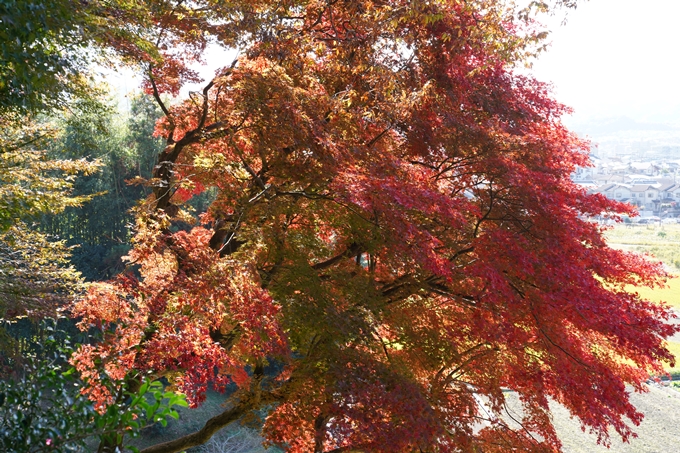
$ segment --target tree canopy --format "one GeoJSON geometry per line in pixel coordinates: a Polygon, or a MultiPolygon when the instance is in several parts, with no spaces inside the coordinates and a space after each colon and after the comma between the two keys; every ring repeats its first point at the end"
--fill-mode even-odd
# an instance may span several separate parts
{"type": "Polygon", "coordinates": [[[147,8],[171,7],[163,2],[149,2],[137,0],[0,0],[0,114],[17,113],[21,115],[59,110],[77,100],[91,97],[93,93],[93,63],[103,66],[113,66],[120,63],[138,61],[132,56],[144,55],[146,59],[158,57],[153,46],[145,40],[144,31],[150,24],[147,8]]]}
{"type": "Polygon", "coordinates": [[[610,427],[627,439],[642,416],[629,402],[627,384],[640,391],[650,372],[661,372],[661,361],[673,359],[663,339],[675,332],[668,310],[624,290],[627,285],[660,285],[665,279],[663,268],[636,255],[609,248],[590,216],[630,213],[633,208],[584,191],[568,179],[575,166],[588,164],[588,145],[567,130],[559,120],[568,109],[552,99],[547,86],[514,69],[539,47],[544,33],[527,15],[499,1],[313,0],[153,1],[124,3],[110,11],[126,33],[110,34],[106,46],[145,69],[145,88],[165,113],[154,132],[166,142],[149,183],[153,194],[136,208],[136,226],[129,272],[109,282],[97,284],[72,309],[83,327],[104,330],[102,343],[82,346],[71,359],[88,383],[86,391],[102,410],[126,395],[99,384],[103,376],[133,387],[141,378],[164,379],[198,406],[209,384],[221,388],[232,382],[240,388],[225,411],[194,435],[145,449],[144,453],[180,451],[203,442],[223,424],[267,412],[262,430],[268,441],[291,452],[398,451],[477,452],[560,451],[560,443],[551,424],[548,401],[558,400],[606,443],[610,427]],[[189,64],[204,58],[209,43],[240,50],[199,92],[189,92],[184,101],[166,104],[162,94],[180,95],[183,84],[198,79],[189,64]],[[517,391],[525,409],[519,430],[503,419],[505,389],[517,391]],[[203,212],[191,213],[186,202],[200,194],[211,201],[203,212]],[[276,361],[284,371],[265,376],[264,364],[276,361]]]}

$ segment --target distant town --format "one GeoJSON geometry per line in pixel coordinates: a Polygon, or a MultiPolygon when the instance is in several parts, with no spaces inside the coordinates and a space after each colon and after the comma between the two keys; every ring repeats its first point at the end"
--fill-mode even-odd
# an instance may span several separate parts
{"type": "Polygon", "coordinates": [[[634,221],[645,223],[651,221],[676,221],[680,215],[680,129],[663,124],[640,123],[624,118],[617,118],[589,124],[580,133],[590,139],[593,144],[590,155],[592,167],[579,167],[572,175],[572,180],[592,193],[601,193],[611,199],[632,204],[638,208],[641,216],[634,221]]]}

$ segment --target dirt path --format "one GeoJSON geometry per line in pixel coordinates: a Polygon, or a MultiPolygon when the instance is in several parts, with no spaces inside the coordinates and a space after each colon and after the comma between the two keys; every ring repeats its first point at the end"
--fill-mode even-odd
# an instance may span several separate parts
{"type": "Polygon", "coordinates": [[[649,394],[632,394],[631,401],[645,416],[642,424],[634,429],[639,437],[631,440],[629,444],[624,444],[616,434],[612,432],[612,444],[610,449],[596,445],[597,439],[595,435],[585,433],[581,430],[579,421],[570,418],[568,411],[562,406],[555,404],[551,407],[557,432],[563,443],[564,453],[673,453],[680,452],[680,392],[670,388],[655,386],[650,386],[649,394]]]}

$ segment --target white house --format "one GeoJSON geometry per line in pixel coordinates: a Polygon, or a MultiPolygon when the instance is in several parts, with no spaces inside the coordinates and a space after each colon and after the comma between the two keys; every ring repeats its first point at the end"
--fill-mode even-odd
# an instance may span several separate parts
{"type": "Polygon", "coordinates": [[[614,199],[618,201],[628,201],[632,199],[632,195],[631,186],[626,185],[622,184],[615,184],[612,188],[607,191],[606,195],[610,198],[614,199]]]}
{"type": "Polygon", "coordinates": [[[631,203],[645,210],[653,210],[658,209],[659,199],[659,188],[653,185],[645,184],[637,184],[630,187],[631,197],[631,203]]]}

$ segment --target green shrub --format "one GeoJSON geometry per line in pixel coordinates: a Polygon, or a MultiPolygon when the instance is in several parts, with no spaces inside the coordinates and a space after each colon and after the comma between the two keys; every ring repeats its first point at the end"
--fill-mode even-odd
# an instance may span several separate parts
{"type": "MultiPolygon", "coordinates": [[[[165,424],[168,417],[179,418],[174,406],[187,406],[184,396],[171,392],[164,392],[161,382],[144,382],[137,393],[124,395],[102,413],[96,411],[91,401],[80,393],[83,383],[67,360],[71,352],[69,348],[59,348],[55,346],[52,352],[43,352],[40,356],[32,355],[25,357],[22,369],[14,376],[0,381],[0,451],[17,453],[60,452],[74,452],[89,451],[92,444],[103,442],[109,445],[125,445],[125,437],[137,437],[143,428],[155,423],[165,424]]],[[[56,344],[55,338],[49,337],[46,343],[46,349],[56,344]]],[[[120,382],[109,381],[108,385],[114,390],[120,387],[120,382]]]]}

